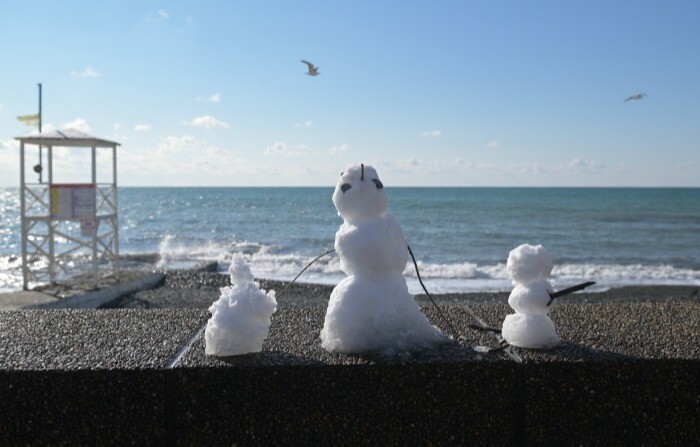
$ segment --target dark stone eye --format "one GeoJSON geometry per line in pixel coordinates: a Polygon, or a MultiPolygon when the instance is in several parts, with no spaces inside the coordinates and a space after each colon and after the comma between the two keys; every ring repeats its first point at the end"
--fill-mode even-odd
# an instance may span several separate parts
{"type": "Polygon", "coordinates": [[[347,183],[341,185],[341,192],[344,193],[348,190],[351,189],[351,185],[347,183]]]}
{"type": "Polygon", "coordinates": [[[344,172],[341,172],[340,176],[342,177],[344,174],[344,172]]]}
{"type": "Polygon", "coordinates": [[[372,182],[374,182],[378,190],[383,188],[383,186],[382,182],[378,179],[372,179],[372,182]]]}

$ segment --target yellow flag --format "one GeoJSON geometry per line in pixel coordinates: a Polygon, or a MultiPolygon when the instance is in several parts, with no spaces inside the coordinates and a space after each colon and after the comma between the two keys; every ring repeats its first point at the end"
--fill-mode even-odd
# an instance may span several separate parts
{"type": "Polygon", "coordinates": [[[38,127],[40,118],[40,114],[36,114],[32,115],[28,115],[18,116],[17,119],[22,122],[26,125],[34,127],[38,127]]]}

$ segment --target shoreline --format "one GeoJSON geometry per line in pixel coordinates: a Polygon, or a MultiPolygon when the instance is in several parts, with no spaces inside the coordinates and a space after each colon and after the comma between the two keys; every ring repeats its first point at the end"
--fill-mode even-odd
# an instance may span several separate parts
{"type": "MultiPolygon", "coordinates": [[[[230,285],[230,275],[220,271],[218,261],[199,262],[185,268],[170,269],[161,267],[159,254],[120,254],[121,271],[119,279],[109,276],[100,281],[98,289],[133,280],[146,275],[158,272],[167,275],[163,283],[151,289],[142,290],[124,295],[101,307],[107,308],[208,308],[220,295],[220,288],[230,285]]],[[[613,287],[600,291],[582,291],[556,299],[555,304],[575,303],[630,302],[700,301],[700,284],[675,285],[659,284],[655,285],[628,285],[613,287]]],[[[256,278],[263,289],[277,291],[279,308],[292,307],[327,306],[331,293],[336,284],[305,282],[303,276],[283,293],[279,294],[290,281],[276,279],[256,278]]],[[[471,291],[442,293],[432,292],[429,278],[425,283],[433,298],[438,304],[454,305],[505,304],[512,289],[503,291],[471,291]]],[[[31,291],[55,297],[59,299],[92,290],[92,285],[83,283],[79,276],[71,279],[63,279],[53,286],[45,284],[35,286],[31,291]]],[[[422,307],[433,305],[424,293],[412,294],[422,307]]],[[[22,291],[0,292],[0,302],[4,295],[16,295],[22,291]]]]}
{"type": "MultiPolygon", "coordinates": [[[[556,284],[558,289],[586,280],[595,280],[597,284],[585,290],[585,294],[618,297],[635,293],[647,294],[650,290],[652,296],[658,296],[663,290],[674,295],[692,292],[696,289],[700,289],[700,280],[686,278],[685,282],[671,278],[653,283],[654,279],[643,278],[636,284],[629,279],[613,282],[598,281],[594,278],[553,277],[549,279],[556,284]]],[[[204,270],[226,276],[225,266],[218,261],[209,259],[173,260],[158,253],[150,252],[146,253],[122,253],[119,257],[121,274],[130,275],[135,272],[147,272],[194,271],[204,270]]],[[[512,287],[509,280],[501,278],[462,278],[424,277],[424,281],[431,294],[436,296],[487,295],[510,293],[512,287]],[[483,284],[492,280],[495,284],[483,284]]],[[[308,274],[299,278],[298,283],[333,287],[346,276],[341,273],[319,278],[308,274]]],[[[416,276],[411,272],[404,275],[409,285],[409,291],[416,295],[423,295],[416,276]]],[[[277,283],[287,283],[292,277],[280,278],[275,271],[264,273],[265,269],[258,274],[265,280],[277,283]]],[[[73,284],[77,278],[90,272],[77,272],[72,276],[65,276],[58,279],[59,283],[73,284]]],[[[0,287],[0,293],[12,293],[21,291],[21,270],[20,280],[9,287],[0,287]]],[[[36,284],[29,290],[42,291],[53,288],[45,284],[36,284]]]]}
{"type": "MultiPolygon", "coordinates": [[[[230,286],[230,279],[228,275],[199,270],[165,270],[166,278],[159,287],[126,295],[101,307],[109,308],[207,308],[220,297],[220,288],[230,286]]],[[[579,303],[700,301],[700,286],[661,286],[629,286],[614,288],[601,292],[579,292],[556,299],[555,304],[579,303]]],[[[334,285],[299,282],[294,283],[281,293],[289,282],[256,278],[262,289],[277,291],[278,308],[292,308],[318,306],[327,306],[334,285]]],[[[473,292],[442,294],[430,294],[436,303],[443,305],[507,304],[509,293],[509,292],[473,292]]],[[[425,307],[433,305],[425,294],[418,294],[414,296],[419,305],[425,307]]]]}

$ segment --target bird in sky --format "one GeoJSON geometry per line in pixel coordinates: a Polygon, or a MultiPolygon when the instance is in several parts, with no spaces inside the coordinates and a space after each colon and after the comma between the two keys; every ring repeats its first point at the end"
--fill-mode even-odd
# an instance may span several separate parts
{"type": "Polygon", "coordinates": [[[622,102],[626,102],[632,100],[640,100],[644,98],[644,97],[648,95],[645,93],[639,93],[641,94],[634,95],[629,97],[622,102]]]}
{"type": "Polygon", "coordinates": [[[308,65],[308,72],[305,74],[312,76],[316,76],[319,74],[318,69],[321,67],[317,67],[313,64],[307,61],[303,60],[300,61],[308,65]]]}

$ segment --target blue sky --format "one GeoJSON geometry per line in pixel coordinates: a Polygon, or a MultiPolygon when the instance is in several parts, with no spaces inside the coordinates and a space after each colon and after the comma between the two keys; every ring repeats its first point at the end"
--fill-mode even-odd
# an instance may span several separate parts
{"type": "MultiPolygon", "coordinates": [[[[0,88],[0,186],[18,186],[18,146],[14,138],[32,131],[15,117],[37,112],[37,83],[43,83],[43,129],[74,127],[122,144],[119,150],[119,184],[125,186],[251,186],[266,185],[333,186],[344,167],[359,162],[375,165],[386,186],[700,186],[700,2],[696,1],[239,1],[109,1],[0,1],[0,53],[3,58],[0,88]],[[319,77],[306,76],[302,58],[321,66],[319,77]],[[644,100],[623,102],[626,97],[645,92],[644,100]]],[[[85,151],[58,152],[66,179],[84,175],[85,151]]],[[[29,152],[30,164],[38,157],[29,152]]]]}

